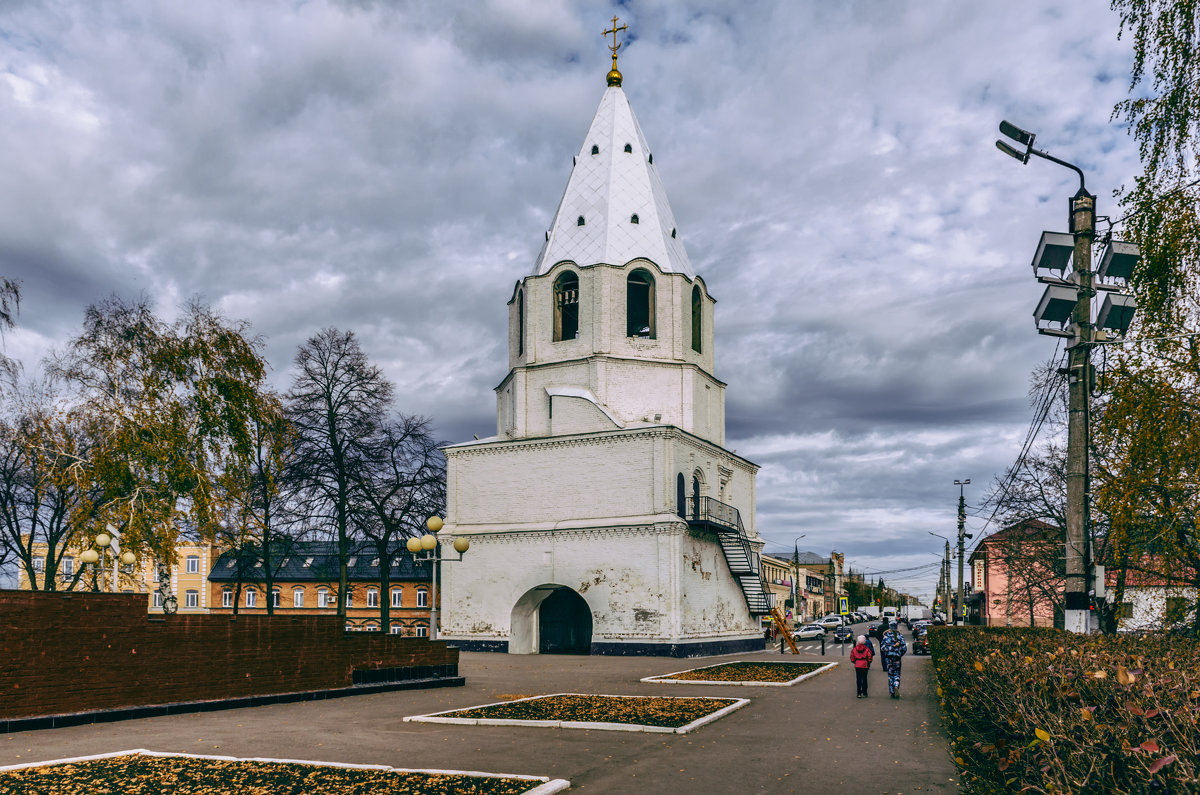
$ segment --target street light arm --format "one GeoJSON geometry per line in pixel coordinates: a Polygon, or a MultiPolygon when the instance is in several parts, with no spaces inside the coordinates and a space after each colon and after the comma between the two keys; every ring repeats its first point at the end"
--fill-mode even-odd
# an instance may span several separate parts
{"type": "Polygon", "coordinates": [[[1080,180],[1080,192],[1087,193],[1085,185],[1085,176],[1083,171],[1077,166],[1064,160],[1055,157],[1045,152],[1030,147],[1029,153],[1063,166],[1075,171],[1078,175],[1080,180]]]}

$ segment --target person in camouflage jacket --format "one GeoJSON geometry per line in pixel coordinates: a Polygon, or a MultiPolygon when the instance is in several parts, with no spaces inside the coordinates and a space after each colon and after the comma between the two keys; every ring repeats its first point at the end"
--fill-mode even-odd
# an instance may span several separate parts
{"type": "Polygon", "coordinates": [[[899,690],[901,674],[901,659],[907,651],[907,644],[899,632],[897,622],[892,621],[888,630],[883,633],[880,642],[880,655],[884,669],[887,673],[889,686],[889,691],[892,698],[899,698],[899,690]]]}

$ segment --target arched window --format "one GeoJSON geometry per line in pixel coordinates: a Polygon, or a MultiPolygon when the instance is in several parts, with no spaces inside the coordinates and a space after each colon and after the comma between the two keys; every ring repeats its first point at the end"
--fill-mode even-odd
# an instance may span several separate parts
{"type": "Polygon", "coordinates": [[[582,215],[577,217],[577,226],[585,226],[585,219],[582,215]]]}
{"type": "Polygon", "coordinates": [[[524,303],[523,290],[518,292],[517,301],[518,344],[517,355],[523,355],[524,341],[524,316],[525,312],[524,303]]]}
{"type": "Polygon", "coordinates": [[[691,305],[691,346],[694,351],[698,352],[702,352],[702,296],[698,286],[693,286],[691,305]]]}
{"type": "Polygon", "coordinates": [[[632,153],[632,147],[630,143],[626,143],[624,147],[624,152],[627,153],[632,153]]]}
{"type": "Polygon", "coordinates": [[[591,148],[591,154],[594,155],[598,155],[600,150],[599,149],[598,145],[593,145],[591,148]]]}
{"type": "Polygon", "coordinates": [[[627,337],[655,338],[655,295],[653,279],[647,271],[640,269],[632,271],[627,279],[627,337]]]}
{"type": "Polygon", "coordinates": [[[573,271],[566,271],[557,278],[554,284],[554,317],[553,340],[558,341],[574,339],[578,337],[579,323],[579,278],[573,271]]]}
{"type": "Polygon", "coordinates": [[[686,495],[686,480],[682,472],[677,475],[677,512],[680,517],[686,518],[687,514],[686,495]]]}
{"type": "Polygon", "coordinates": [[[639,224],[640,222],[638,214],[637,215],[636,213],[632,215],[630,220],[631,224],[639,224]]]}
{"type": "Polygon", "coordinates": [[[693,475],[692,482],[692,508],[693,518],[698,520],[701,515],[701,480],[699,470],[693,475]]]}

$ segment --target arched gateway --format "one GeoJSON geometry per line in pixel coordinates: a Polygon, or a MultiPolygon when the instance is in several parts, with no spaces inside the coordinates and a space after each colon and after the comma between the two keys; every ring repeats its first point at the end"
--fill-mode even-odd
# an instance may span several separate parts
{"type": "Polygon", "coordinates": [[[592,613],[586,601],[575,591],[562,585],[544,584],[529,590],[514,605],[511,616],[510,653],[528,654],[532,653],[589,654],[592,636],[592,613]]]}

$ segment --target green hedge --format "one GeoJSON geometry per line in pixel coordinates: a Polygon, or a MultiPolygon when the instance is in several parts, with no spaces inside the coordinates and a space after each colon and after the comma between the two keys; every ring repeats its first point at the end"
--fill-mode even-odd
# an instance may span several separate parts
{"type": "Polygon", "coordinates": [[[1192,639],[1157,635],[1135,636],[1074,635],[1051,629],[933,627],[928,636],[944,721],[965,787],[972,792],[1095,793],[1200,793],[1200,643],[1192,639]]]}

